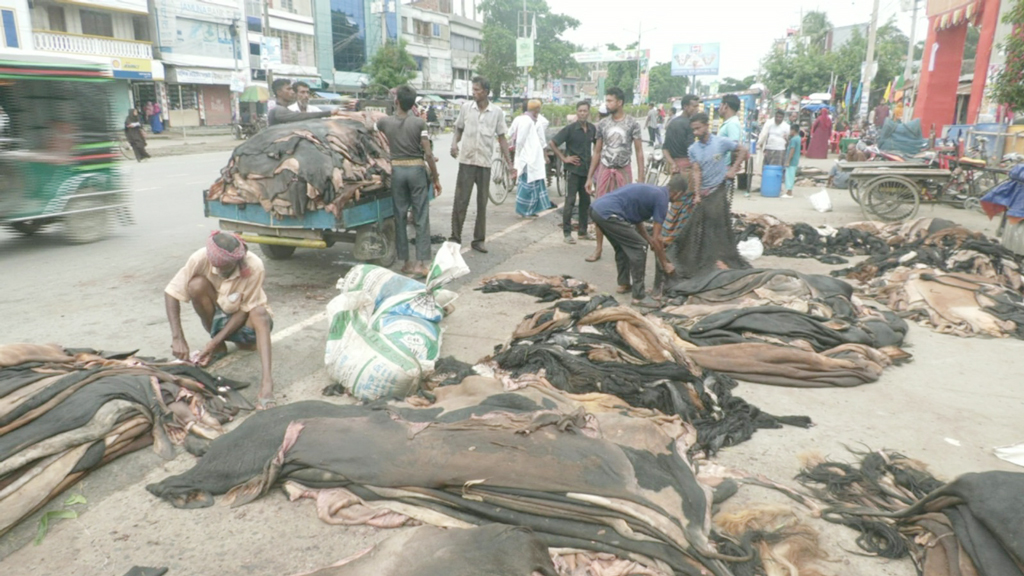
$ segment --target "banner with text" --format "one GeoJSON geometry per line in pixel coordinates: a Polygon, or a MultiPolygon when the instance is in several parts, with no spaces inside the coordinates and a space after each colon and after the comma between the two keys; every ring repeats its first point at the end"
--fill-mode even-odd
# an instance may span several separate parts
{"type": "Polygon", "coordinates": [[[703,44],[674,44],[671,65],[671,76],[719,75],[720,43],[705,43],[703,44]]]}

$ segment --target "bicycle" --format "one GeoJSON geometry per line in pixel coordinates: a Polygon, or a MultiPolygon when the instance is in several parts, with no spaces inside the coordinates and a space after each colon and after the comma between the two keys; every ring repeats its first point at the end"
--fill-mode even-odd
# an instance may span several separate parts
{"type": "Polygon", "coordinates": [[[136,156],[134,150],[131,146],[124,135],[118,138],[118,146],[119,150],[123,156],[127,159],[131,160],[135,160],[136,156]]]}
{"type": "Polygon", "coordinates": [[[515,185],[515,182],[510,173],[503,159],[499,157],[492,160],[491,170],[492,184],[489,188],[489,197],[492,203],[496,205],[502,205],[515,185]]]}

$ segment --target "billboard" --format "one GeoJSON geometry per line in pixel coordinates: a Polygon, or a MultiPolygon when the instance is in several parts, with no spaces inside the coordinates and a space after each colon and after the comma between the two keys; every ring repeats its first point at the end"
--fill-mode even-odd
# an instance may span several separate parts
{"type": "Polygon", "coordinates": [[[630,49],[628,50],[619,50],[615,51],[609,50],[603,50],[573,53],[572,56],[578,63],[590,63],[611,62],[634,61],[649,56],[649,50],[630,49]]]}
{"type": "Polygon", "coordinates": [[[532,67],[534,64],[534,42],[532,38],[517,38],[516,44],[517,52],[517,56],[516,67],[532,67]]]}
{"type": "Polygon", "coordinates": [[[671,76],[719,75],[720,43],[705,43],[703,44],[674,44],[671,65],[671,76]]]}

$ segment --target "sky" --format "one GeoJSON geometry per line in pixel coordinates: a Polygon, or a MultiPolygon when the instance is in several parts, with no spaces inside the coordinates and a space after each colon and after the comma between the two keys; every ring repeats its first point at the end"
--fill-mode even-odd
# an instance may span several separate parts
{"type": "MultiPolygon", "coordinates": [[[[688,43],[717,42],[721,44],[720,77],[741,78],[756,74],[759,61],[769,52],[774,40],[785,36],[787,28],[795,28],[799,24],[801,11],[824,10],[835,27],[869,22],[874,0],[713,0],[701,2],[670,0],[628,0],[612,3],[605,0],[547,0],[553,12],[571,15],[581,21],[580,27],[565,34],[566,39],[589,48],[610,41],[622,47],[636,41],[638,31],[642,31],[641,47],[651,50],[652,64],[670,61],[673,44],[688,43]]],[[[883,23],[895,15],[897,24],[909,37],[912,13],[902,11],[901,0],[879,0],[879,25],[883,23]]],[[[916,42],[923,40],[927,29],[927,21],[924,17],[924,0],[920,0],[916,42]]]]}

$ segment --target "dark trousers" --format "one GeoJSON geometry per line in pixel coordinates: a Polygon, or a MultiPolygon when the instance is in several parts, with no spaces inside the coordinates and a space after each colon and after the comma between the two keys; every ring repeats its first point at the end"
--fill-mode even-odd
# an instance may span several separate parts
{"type": "Polygon", "coordinates": [[[491,172],[490,168],[460,163],[457,178],[452,218],[452,225],[451,240],[457,243],[462,244],[462,232],[474,184],[477,190],[477,211],[473,243],[483,243],[486,235],[486,210],[489,197],[489,189],[491,172]]]}
{"type": "Polygon", "coordinates": [[[391,188],[396,224],[396,232],[395,237],[398,260],[409,261],[409,244],[407,232],[407,213],[411,206],[413,213],[413,220],[416,233],[416,260],[431,261],[430,225],[429,218],[429,182],[426,168],[421,166],[392,166],[391,188]]]}
{"type": "Polygon", "coordinates": [[[584,175],[578,175],[570,173],[567,179],[567,190],[565,202],[563,209],[563,229],[565,237],[571,235],[572,229],[572,218],[576,203],[577,194],[579,198],[579,222],[578,233],[581,237],[587,234],[589,209],[591,200],[589,195],[585,188],[587,177],[584,175]]]}
{"type": "Polygon", "coordinates": [[[639,300],[645,298],[645,275],[648,244],[633,225],[621,219],[613,217],[605,220],[591,208],[590,215],[594,222],[611,244],[614,250],[617,273],[617,281],[619,286],[632,285],[632,298],[639,300]]]}

